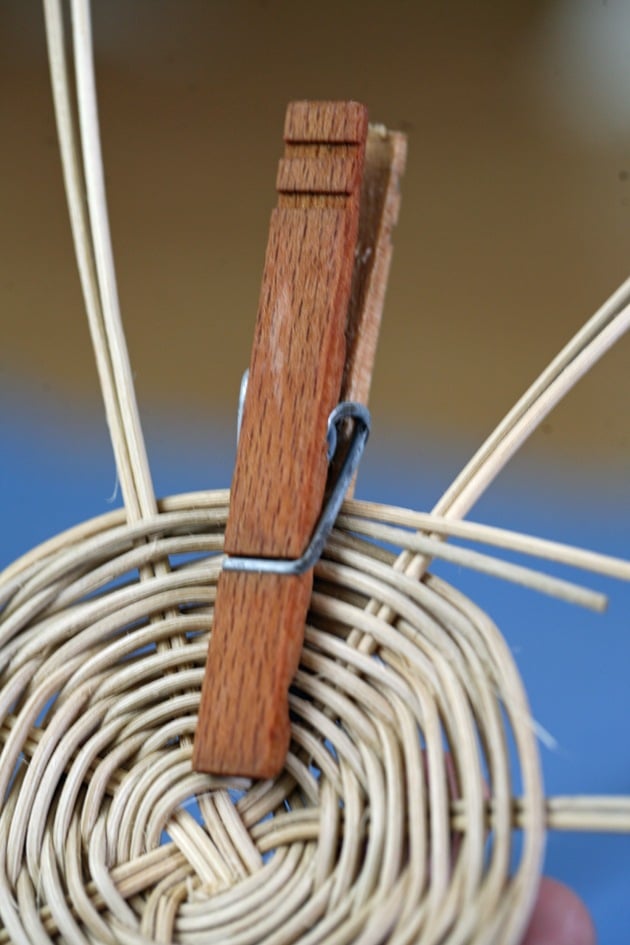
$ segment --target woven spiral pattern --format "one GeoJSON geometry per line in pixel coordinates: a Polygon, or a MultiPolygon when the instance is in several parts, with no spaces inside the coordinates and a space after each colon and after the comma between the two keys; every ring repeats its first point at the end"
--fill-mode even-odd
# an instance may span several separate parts
{"type": "Polygon", "coordinates": [[[505,643],[487,616],[455,590],[431,575],[419,583],[393,566],[395,554],[364,539],[336,530],[318,567],[301,665],[291,693],[292,743],[285,771],[277,780],[257,783],[212,777],[192,771],[191,753],[227,512],[227,492],[175,497],[161,504],[161,515],[131,528],[119,512],[90,521],[38,548],[6,571],[0,585],[0,941],[22,942],[305,943],[518,942],[535,896],[544,841],[544,807],[535,741],[523,688],[505,643]]]}

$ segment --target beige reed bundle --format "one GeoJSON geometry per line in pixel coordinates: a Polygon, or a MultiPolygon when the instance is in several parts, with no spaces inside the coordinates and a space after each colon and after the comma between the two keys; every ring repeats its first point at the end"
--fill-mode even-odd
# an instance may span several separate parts
{"type": "Polygon", "coordinates": [[[621,288],[556,358],[469,463],[430,515],[354,501],[346,503],[318,567],[300,666],[291,695],[292,743],[285,770],[277,779],[253,783],[195,773],[190,762],[228,506],[227,491],[203,492],[156,501],[147,464],[119,315],[103,188],[87,1],[72,2],[79,133],[71,107],[59,0],[45,0],[53,89],[77,258],[126,508],[83,523],[29,552],[0,576],[0,942],[305,944],[515,943],[522,937],[538,888],[547,829],[630,831],[630,797],[544,797],[535,732],[522,682],[504,639],[485,613],[426,568],[431,557],[442,556],[593,608],[602,608],[602,595],[497,558],[443,543],[449,535],[478,541],[628,580],[630,563],[460,520],[513,453],[555,404],[630,325],[630,282],[621,288]]]}

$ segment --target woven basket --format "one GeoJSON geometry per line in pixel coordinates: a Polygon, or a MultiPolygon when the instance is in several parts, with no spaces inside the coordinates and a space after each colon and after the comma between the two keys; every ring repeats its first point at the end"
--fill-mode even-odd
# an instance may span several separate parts
{"type": "Polygon", "coordinates": [[[132,528],[121,511],[87,522],[30,553],[10,568],[3,581],[2,789],[8,795],[1,817],[0,916],[12,941],[318,942],[499,941],[511,941],[529,912],[540,872],[546,817],[534,734],[522,685],[504,640],[487,616],[453,588],[429,575],[421,583],[394,568],[394,555],[357,534],[371,508],[347,506],[352,530],[336,531],[319,566],[300,668],[291,694],[292,744],[285,771],[277,780],[251,784],[194,773],[191,750],[229,498],[222,491],[165,499],[156,518],[132,528]],[[142,581],[138,573],[179,557],[182,563],[142,581]],[[518,862],[514,869],[512,831],[523,833],[518,862]],[[514,803],[515,782],[523,785],[517,807],[514,803]],[[515,744],[517,759],[511,763],[507,745],[515,744]]]}

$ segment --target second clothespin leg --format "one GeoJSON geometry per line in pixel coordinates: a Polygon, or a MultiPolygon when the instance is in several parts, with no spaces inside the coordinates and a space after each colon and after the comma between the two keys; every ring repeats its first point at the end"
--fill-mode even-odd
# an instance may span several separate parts
{"type": "MultiPolygon", "coordinates": [[[[397,223],[400,207],[400,182],[406,166],[407,140],[405,133],[389,130],[382,125],[369,125],[360,200],[359,229],[346,331],[346,358],[340,400],[368,405],[370,389],[393,249],[392,232],[397,223]]],[[[335,459],[331,473],[334,479],[337,463],[335,459]]],[[[354,486],[353,482],[347,493],[349,498],[353,493],[354,486]]]]}

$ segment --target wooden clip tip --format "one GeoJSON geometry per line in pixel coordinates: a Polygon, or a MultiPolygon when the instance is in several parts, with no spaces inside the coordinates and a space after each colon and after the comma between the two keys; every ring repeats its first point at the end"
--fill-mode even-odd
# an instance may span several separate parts
{"type": "Polygon", "coordinates": [[[367,107],[359,102],[351,101],[296,101],[289,104],[286,113],[284,132],[284,139],[286,143],[324,142],[328,144],[361,144],[367,135],[368,117],[367,107]]]}

